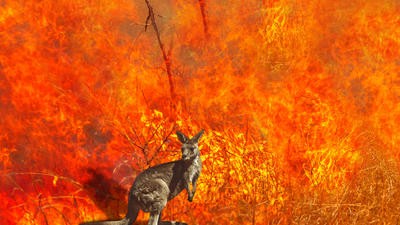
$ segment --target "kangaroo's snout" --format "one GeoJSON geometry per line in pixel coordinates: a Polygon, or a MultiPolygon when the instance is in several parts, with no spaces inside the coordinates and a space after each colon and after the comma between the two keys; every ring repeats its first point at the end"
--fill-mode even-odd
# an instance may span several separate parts
{"type": "Polygon", "coordinates": [[[188,155],[184,155],[183,154],[182,159],[186,161],[186,160],[190,160],[190,157],[188,155]]]}
{"type": "Polygon", "coordinates": [[[188,152],[183,151],[182,154],[182,159],[186,161],[191,159],[194,158],[194,155],[193,155],[188,152]]]}

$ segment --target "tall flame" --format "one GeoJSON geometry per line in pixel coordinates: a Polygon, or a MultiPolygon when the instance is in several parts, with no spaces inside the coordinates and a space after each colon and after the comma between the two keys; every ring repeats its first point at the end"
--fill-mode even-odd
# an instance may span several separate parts
{"type": "MultiPolygon", "coordinates": [[[[374,1],[290,1],[286,0],[252,1],[196,1],[60,0],[20,1],[2,0],[0,5],[0,191],[2,224],[77,224],[84,221],[123,217],[126,210],[127,192],[137,173],[153,165],[180,158],[179,144],[174,134],[177,129],[192,135],[203,127],[206,131],[201,146],[204,165],[194,202],[189,204],[183,194],[169,203],[164,214],[165,220],[179,220],[194,224],[364,224],[373,221],[378,224],[397,224],[400,218],[399,148],[400,144],[400,4],[397,0],[374,1]]],[[[139,220],[146,220],[146,215],[140,213],[139,220]]]]}

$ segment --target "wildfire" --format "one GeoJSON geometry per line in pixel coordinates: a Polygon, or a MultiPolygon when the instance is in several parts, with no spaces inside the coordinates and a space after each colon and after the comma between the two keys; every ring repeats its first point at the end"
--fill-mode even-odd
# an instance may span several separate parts
{"type": "MultiPolygon", "coordinates": [[[[197,224],[366,224],[372,221],[377,224],[397,224],[400,218],[399,147],[400,143],[400,4],[397,0],[374,1],[289,1],[285,0],[263,1],[142,1],[112,0],[104,1],[62,0],[18,1],[2,0],[0,4],[0,119],[0,216],[3,224],[78,224],[85,221],[122,217],[126,212],[127,191],[138,173],[148,167],[180,157],[179,144],[174,133],[178,129],[192,135],[203,127],[206,131],[201,142],[203,169],[193,203],[180,196],[169,203],[163,215],[166,220],[177,220],[197,224]]],[[[139,214],[139,220],[146,220],[147,215],[139,214]]]]}

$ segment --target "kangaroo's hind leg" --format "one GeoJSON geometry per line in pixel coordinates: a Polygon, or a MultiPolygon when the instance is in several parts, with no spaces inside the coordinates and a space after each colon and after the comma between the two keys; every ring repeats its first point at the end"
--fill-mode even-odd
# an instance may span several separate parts
{"type": "Polygon", "coordinates": [[[152,207],[152,211],[150,211],[150,218],[148,224],[149,225],[156,225],[160,224],[161,218],[161,213],[163,209],[166,205],[167,201],[167,196],[163,195],[160,195],[153,203],[151,209],[152,207]]]}
{"type": "Polygon", "coordinates": [[[151,212],[150,217],[148,224],[149,225],[158,225],[159,218],[160,214],[157,212],[151,212]]]}
{"type": "Polygon", "coordinates": [[[152,204],[150,214],[150,218],[148,224],[149,225],[156,225],[160,224],[161,218],[161,213],[167,203],[167,195],[159,195],[158,198],[154,199],[154,201],[152,204]]]}
{"type": "Polygon", "coordinates": [[[162,224],[162,220],[161,222],[162,218],[162,211],[160,211],[158,221],[158,225],[162,224]]]}
{"type": "Polygon", "coordinates": [[[157,225],[159,221],[160,215],[161,212],[166,205],[168,200],[169,192],[169,188],[167,184],[161,179],[155,179],[153,180],[147,180],[141,184],[137,185],[133,187],[131,192],[134,197],[139,203],[141,209],[145,212],[150,212],[150,219],[148,225],[157,225]]]}

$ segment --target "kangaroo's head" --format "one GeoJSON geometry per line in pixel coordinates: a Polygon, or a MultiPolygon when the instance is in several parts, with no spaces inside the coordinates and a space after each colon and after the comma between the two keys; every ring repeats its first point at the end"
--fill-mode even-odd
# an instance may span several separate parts
{"type": "Polygon", "coordinates": [[[190,139],[184,134],[179,131],[176,132],[177,136],[179,140],[182,144],[181,150],[182,152],[182,159],[186,161],[192,160],[196,158],[196,157],[200,155],[200,152],[198,146],[198,142],[204,132],[204,130],[201,130],[200,132],[190,139]]]}

